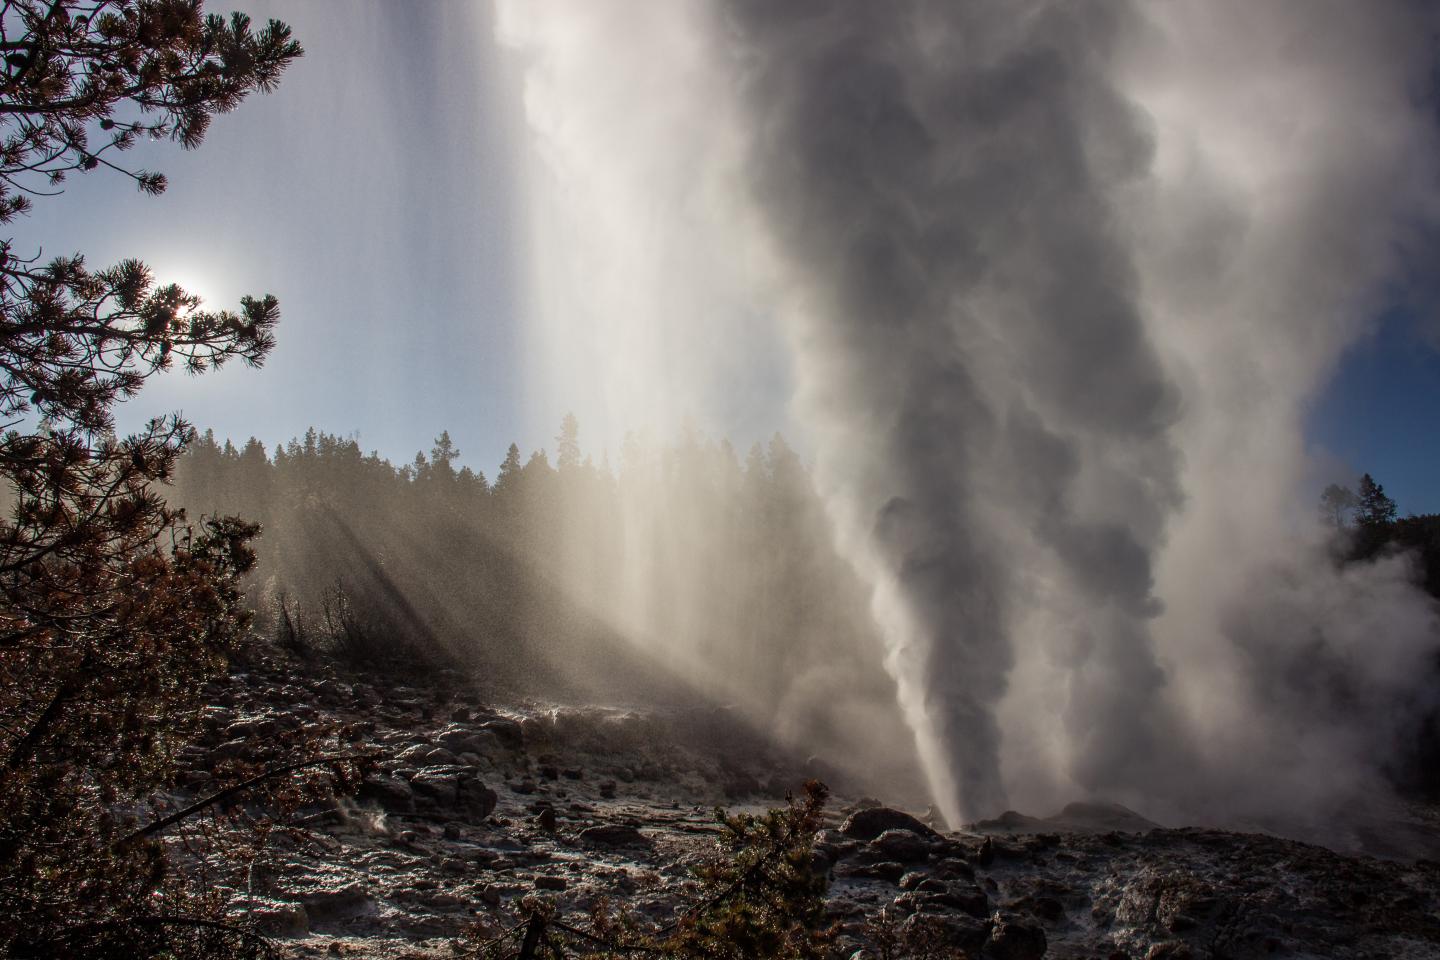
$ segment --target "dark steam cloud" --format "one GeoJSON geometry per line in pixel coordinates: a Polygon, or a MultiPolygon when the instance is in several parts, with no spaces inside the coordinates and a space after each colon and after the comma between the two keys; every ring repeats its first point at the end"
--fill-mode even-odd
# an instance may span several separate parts
{"type": "Polygon", "coordinates": [[[1114,193],[1147,172],[1152,148],[1145,118],[1113,87],[1106,70],[1126,8],[1118,4],[993,4],[837,2],[796,6],[736,0],[726,6],[753,131],[750,170],[763,218],[804,293],[806,354],[797,361],[822,431],[843,439],[844,471],[822,445],[821,470],[870,534],[882,584],[881,610],[902,682],[922,704],[933,761],[954,780],[942,802],[950,815],[992,815],[1004,806],[996,709],[1014,659],[1013,609],[1051,588],[1021,583],[1023,573],[1043,567],[1080,600],[1085,614],[1067,628],[1084,664],[1070,682],[1070,710],[1090,728],[1075,769],[1082,782],[1114,783],[1133,765],[1151,767],[1154,736],[1168,725],[1153,696],[1165,682],[1151,649],[1147,623],[1157,610],[1151,560],[1177,496],[1175,451],[1167,435],[1179,403],[1140,322],[1134,271],[1116,229],[1114,193]]]}

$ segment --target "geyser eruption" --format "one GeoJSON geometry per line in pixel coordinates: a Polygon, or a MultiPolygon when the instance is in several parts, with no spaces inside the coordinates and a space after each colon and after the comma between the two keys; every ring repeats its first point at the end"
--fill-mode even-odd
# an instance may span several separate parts
{"type": "MultiPolygon", "coordinates": [[[[621,251],[639,237],[666,237],[684,276],[726,251],[725,291],[738,315],[779,319],[789,340],[795,404],[840,547],[873,589],[872,610],[936,800],[951,822],[1091,794],[1138,802],[1161,815],[1226,817],[1270,813],[1278,802],[1336,804],[1376,773],[1407,714],[1431,704],[1422,688],[1437,639],[1437,618],[1397,561],[1336,571],[1315,535],[1302,414],[1347,345],[1363,332],[1435,210],[1435,137],[1427,103],[1435,21],[1416,4],[1125,3],[715,0],[664,5],[664,16],[632,39],[636,4],[506,4],[503,19],[546,97],[536,130],[600,194],[621,251]],[[660,83],[653,66],[678,61],[684,69],[660,83]],[[663,185],[663,202],[643,202],[646,181],[663,185]]],[[[737,333],[715,348],[715,315],[670,311],[668,341],[688,369],[707,352],[732,360],[748,340],[737,333]]],[[[627,368],[628,336],[594,351],[600,367],[635,390],[672,363],[663,356],[627,368]]],[[[724,409],[724,385],[712,384],[708,407],[700,415],[724,409]]]]}
{"type": "Polygon", "coordinates": [[[1113,5],[1045,4],[1023,12],[1012,6],[853,2],[813,6],[737,3],[732,8],[755,134],[752,161],[758,199],[782,257],[793,263],[804,347],[796,356],[804,406],[815,429],[822,477],[877,589],[875,606],[937,795],[951,820],[1004,809],[1000,733],[995,716],[1012,665],[1019,608],[1065,598],[1067,623],[1051,642],[1085,652],[1068,690],[1072,708],[1092,730],[1079,744],[1088,777],[1110,783],[1129,765],[1150,766],[1153,749],[1132,734],[1118,752],[1110,726],[1159,732],[1167,723],[1154,697],[1161,684],[1150,641],[1152,561],[1166,514],[1177,500],[1175,452],[1168,436],[1179,406],[1141,321],[1136,278],[1124,249],[1116,194],[1145,175],[1152,147],[1142,115],[1118,93],[1107,73],[1122,24],[1113,5]]]}

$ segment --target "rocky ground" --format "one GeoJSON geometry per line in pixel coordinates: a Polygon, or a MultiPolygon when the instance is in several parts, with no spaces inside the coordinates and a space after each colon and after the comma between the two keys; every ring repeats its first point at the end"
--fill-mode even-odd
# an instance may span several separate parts
{"type": "MultiPolygon", "coordinates": [[[[553,897],[562,913],[581,917],[599,897],[622,901],[641,915],[669,919],[690,887],[690,869],[715,842],[714,806],[764,809],[815,771],[775,750],[734,718],[709,707],[626,709],[511,702],[451,676],[422,686],[370,676],[364,680],[262,659],[209,690],[205,738],[191,752],[177,803],[215,787],[215,765],[296,730],[345,723],[354,746],[384,754],[355,799],[306,814],[309,837],[276,832],[266,852],[243,872],[218,873],[217,885],[234,887],[240,909],[297,957],[448,957],[463,953],[462,934],[502,929],[517,899],[536,892],[553,897]]],[[[1120,807],[1076,804],[1046,821],[1011,815],[941,834],[919,818],[841,792],[816,846],[816,866],[829,874],[828,910],[838,927],[837,957],[864,956],[877,931],[931,926],[972,956],[1026,958],[1440,957],[1440,863],[1354,856],[1267,835],[1159,827],[1120,807]]]]}

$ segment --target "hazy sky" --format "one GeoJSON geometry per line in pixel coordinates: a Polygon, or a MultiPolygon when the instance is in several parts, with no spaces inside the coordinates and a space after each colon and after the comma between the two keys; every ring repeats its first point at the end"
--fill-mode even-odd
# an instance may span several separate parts
{"type": "MultiPolygon", "coordinates": [[[[528,448],[551,444],[559,412],[582,403],[533,386],[522,295],[527,252],[522,169],[529,162],[514,57],[496,48],[488,4],[469,0],[399,3],[376,0],[251,1],[208,4],[215,12],[237,8],[290,22],[307,51],[271,96],[256,96],[214,124],[200,150],[187,152],[170,143],[143,145],[129,155],[134,164],[166,172],[171,188],[160,198],[142,196],[119,177],[98,173],[71,181],[64,196],[37,202],[35,214],[12,229],[18,246],[41,245],[47,255],[81,251],[95,267],[132,255],[150,262],[160,277],[190,286],[218,305],[233,305],[243,293],[275,293],[283,308],[278,347],[260,372],[237,367],[195,380],[178,373],[154,382],[121,413],[122,427],[179,408],[193,421],[239,442],[254,434],[270,446],[310,427],[358,437],[362,447],[404,461],[447,428],[469,464],[492,474],[511,439],[528,448]]],[[[1328,450],[1338,464],[1374,472],[1406,512],[1440,511],[1440,447],[1433,428],[1440,405],[1440,352],[1413,329],[1424,307],[1397,313],[1351,351],[1311,419],[1311,442],[1328,450]]],[[[731,428],[742,447],[761,431],[753,402],[731,428]]],[[[765,375],[772,386],[784,372],[777,360],[765,375]]],[[[777,398],[774,425],[789,427],[777,398]]]]}

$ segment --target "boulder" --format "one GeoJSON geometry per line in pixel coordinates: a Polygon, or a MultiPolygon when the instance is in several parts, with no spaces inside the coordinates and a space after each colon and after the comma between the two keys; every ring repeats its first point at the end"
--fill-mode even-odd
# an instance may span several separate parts
{"type": "Polygon", "coordinates": [[[268,936],[286,938],[301,938],[308,935],[310,921],[305,908],[302,904],[256,899],[237,901],[233,906],[243,911],[246,920],[254,924],[257,931],[268,936]]]}
{"type": "Polygon", "coordinates": [[[1042,960],[1048,949],[1047,939],[1041,927],[997,914],[993,917],[990,935],[983,948],[982,955],[987,960],[1042,960]]]}
{"type": "Polygon", "coordinates": [[[636,827],[622,824],[603,824],[586,828],[580,832],[579,838],[585,842],[603,846],[621,846],[648,843],[646,839],[636,827]]]}
{"type": "Polygon", "coordinates": [[[894,860],[903,863],[914,863],[926,860],[930,852],[931,844],[926,838],[908,830],[900,829],[888,829],[872,840],[870,845],[881,859],[894,860]]]}
{"type": "Polygon", "coordinates": [[[410,780],[410,786],[419,800],[443,810],[460,810],[472,821],[482,820],[493,812],[498,801],[497,793],[486,787],[470,768],[447,766],[420,769],[410,780]]]}
{"type": "Polygon", "coordinates": [[[882,861],[870,863],[845,863],[836,868],[836,873],[841,876],[870,879],[877,879],[896,884],[906,872],[906,866],[896,861],[882,861]]]}
{"type": "Polygon", "coordinates": [[[841,834],[856,840],[871,842],[887,831],[896,830],[908,831],[928,840],[939,839],[939,835],[931,828],[913,816],[893,808],[877,807],[857,811],[846,819],[840,828],[841,834]]]}
{"type": "Polygon", "coordinates": [[[375,901],[360,883],[352,883],[341,887],[317,891],[304,895],[300,900],[311,923],[325,923],[361,915],[373,909],[375,901]]]}
{"type": "Polygon", "coordinates": [[[373,804],[388,812],[401,813],[413,813],[415,809],[415,795],[410,785],[399,778],[381,775],[368,778],[361,784],[356,794],[360,801],[373,804]]]}
{"type": "Polygon", "coordinates": [[[514,749],[522,749],[525,745],[525,735],[521,724],[516,721],[504,718],[498,718],[481,724],[481,729],[492,732],[505,746],[514,749]]]}

